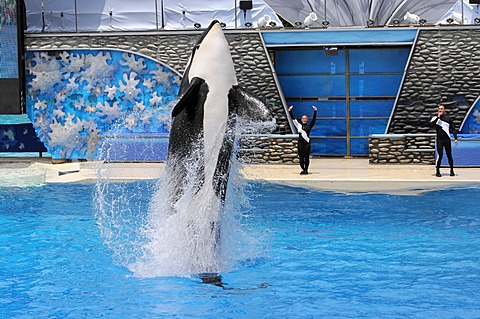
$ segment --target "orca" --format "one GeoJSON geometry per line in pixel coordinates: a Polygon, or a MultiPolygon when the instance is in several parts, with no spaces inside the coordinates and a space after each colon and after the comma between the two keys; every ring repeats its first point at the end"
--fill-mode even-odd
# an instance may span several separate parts
{"type": "Polygon", "coordinates": [[[273,117],[264,103],[237,83],[235,69],[229,46],[219,22],[214,20],[203,33],[193,48],[180,87],[178,101],[172,111],[173,118],[170,133],[166,171],[171,177],[170,183],[171,201],[172,206],[188,190],[195,195],[202,191],[204,196],[216,196],[220,203],[224,203],[230,171],[230,166],[234,150],[237,119],[241,118],[261,122],[273,121],[273,117]]]}

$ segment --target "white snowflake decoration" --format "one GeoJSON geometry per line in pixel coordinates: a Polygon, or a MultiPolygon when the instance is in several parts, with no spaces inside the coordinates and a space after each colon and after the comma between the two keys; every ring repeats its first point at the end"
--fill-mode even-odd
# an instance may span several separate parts
{"type": "Polygon", "coordinates": [[[480,124],[480,111],[476,110],[474,110],[473,114],[474,118],[474,122],[478,124],[480,124]]]}
{"type": "Polygon", "coordinates": [[[142,102],[136,102],[133,108],[133,111],[138,113],[143,112],[146,108],[145,103],[144,105],[144,101],[140,101],[142,102]]]}
{"type": "Polygon", "coordinates": [[[153,70],[149,73],[153,75],[153,79],[157,81],[157,83],[161,83],[165,87],[167,88],[171,86],[169,79],[169,78],[171,75],[170,73],[166,72],[165,73],[162,68],[155,70],[153,70]]]}
{"type": "MultiPolygon", "coordinates": [[[[89,113],[94,113],[98,110],[97,109],[96,107],[91,105],[92,104],[89,104],[85,105],[85,111],[89,113]]],[[[99,101],[100,105],[102,104],[99,101]]]]}
{"type": "Polygon", "coordinates": [[[153,92],[152,97],[149,101],[151,106],[153,106],[153,107],[161,105],[163,102],[163,98],[162,96],[158,96],[157,92],[153,92]]]}
{"type": "Polygon", "coordinates": [[[85,104],[85,100],[82,96],[80,99],[75,101],[74,106],[75,109],[80,111],[84,106],[85,104]]]}
{"type": "Polygon", "coordinates": [[[60,124],[55,118],[50,126],[51,133],[48,133],[49,142],[50,146],[54,148],[56,147],[60,148],[59,152],[63,158],[69,158],[72,154],[74,150],[82,149],[84,142],[80,137],[80,132],[83,131],[83,126],[81,121],[75,121],[74,122],[75,118],[73,114],[69,114],[66,119],[64,124],[60,124]]]}
{"type": "Polygon", "coordinates": [[[152,122],[150,122],[153,116],[153,111],[150,109],[145,109],[140,115],[140,119],[143,123],[144,125],[148,125],[152,122]]]}
{"type": "Polygon", "coordinates": [[[96,57],[92,54],[85,55],[85,62],[84,71],[81,72],[82,79],[88,83],[95,88],[97,83],[102,83],[106,84],[112,77],[116,69],[115,65],[109,65],[107,61],[111,60],[111,56],[110,52],[102,53],[101,51],[96,57]]]}
{"type": "Polygon", "coordinates": [[[116,86],[110,85],[112,86],[106,86],[105,91],[108,93],[107,96],[109,99],[113,99],[114,98],[116,93],[117,93],[118,88],[116,86]]]}
{"type": "Polygon", "coordinates": [[[154,87],[156,87],[157,84],[155,80],[153,79],[144,79],[143,84],[143,85],[146,89],[146,92],[152,92],[154,87]]]}
{"type": "Polygon", "coordinates": [[[135,103],[135,101],[141,93],[141,89],[136,88],[140,81],[135,79],[137,77],[137,73],[133,72],[132,71],[129,75],[125,74],[124,73],[123,78],[124,82],[120,82],[120,91],[125,94],[125,98],[124,96],[125,101],[128,101],[132,103],[135,103]]]}
{"type": "Polygon", "coordinates": [[[41,93],[53,92],[55,84],[62,81],[62,73],[60,70],[61,66],[59,62],[55,58],[50,56],[46,54],[39,54],[36,51],[30,63],[28,70],[34,77],[30,83],[31,87],[30,90],[34,91],[38,91],[41,93]]]}
{"type": "Polygon", "coordinates": [[[40,101],[38,101],[34,104],[34,108],[38,110],[42,111],[46,110],[47,106],[46,101],[44,100],[40,101]]]}
{"type": "Polygon", "coordinates": [[[76,78],[70,78],[69,77],[68,82],[66,86],[66,89],[72,92],[77,91],[79,89],[79,85],[80,84],[76,83],[76,78]]]}
{"type": "Polygon", "coordinates": [[[119,63],[123,66],[128,68],[127,71],[134,72],[138,74],[142,74],[146,67],[145,60],[144,58],[138,58],[138,60],[136,60],[135,55],[126,52],[122,54],[122,56],[125,61],[119,61],[119,63]]]}
{"type": "Polygon", "coordinates": [[[116,120],[123,116],[124,112],[120,106],[119,107],[119,102],[114,102],[112,106],[111,107],[107,101],[103,106],[100,102],[97,105],[97,110],[99,110],[96,114],[101,120],[102,123],[111,124],[116,120]]]}
{"type": "Polygon", "coordinates": [[[125,126],[128,130],[133,131],[133,128],[137,126],[138,124],[138,120],[136,116],[132,114],[129,114],[125,119],[125,126]]]}

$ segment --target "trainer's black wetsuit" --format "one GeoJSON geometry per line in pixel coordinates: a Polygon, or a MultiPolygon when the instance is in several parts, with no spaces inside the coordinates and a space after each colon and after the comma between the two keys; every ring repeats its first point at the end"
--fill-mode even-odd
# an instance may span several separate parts
{"type": "Polygon", "coordinates": [[[451,132],[454,136],[455,140],[457,139],[457,131],[454,126],[453,120],[447,115],[443,114],[440,118],[436,116],[432,118],[430,122],[430,126],[435,128],[436,132],[436,143],[437,151],[438,155],[436,163],[437,173],[440,167],[443,156],[443,150],[445,149],[451,171],[453,171],[453,161],[450,134],[451,132]]]}
{"type": "Polygon", "coordinates": [[[316,117],[317,111],[315,110],[313,114],[311,122],[306,124],[299,123],[295,118],[292,112],[290,110],[290,115],[293,120],[294,124],[297,129],[299,134],[298,145],[298,153],[300,161],[300,165],[303,172],[308,173],[310,152],[311,150],[311,146],[309,137],[312,129],[315,124],[316,117]]]}

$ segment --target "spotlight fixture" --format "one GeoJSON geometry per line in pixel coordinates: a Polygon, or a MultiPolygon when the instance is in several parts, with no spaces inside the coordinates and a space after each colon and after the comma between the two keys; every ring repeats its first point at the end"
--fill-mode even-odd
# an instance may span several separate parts
{"type": "Polygon", "coordinates": [[[446,19],[446,21],[448,24],[452,24],[454,21],[454,19],[450,17],[451,18],[446,19]]]}
{"type": "Polygon", "coordinates": [[[271,28],[275,28],[276,26],[276,22],[272,21],[271,22],[270,20],[269,25],[271,28]]]}
{"type": "Polygon", "coordinates": [[[400,22],[401,21],[397,18],[396,18],[392,20],[393,25],[395,26],[399,26],[400,22]]]}
{"type": "Polygon", "coordinates": [[[417,15],[411,13],[407,11],[407,12],[404,17],[404,19],[407,23],[414,24],[418,24],[420,20],[420,17],[417,15]]]}
{"type": "Polygon", "coordinates": [[[367,22],[367,26],[369,27],[373,27],[375,24],[374,20],[373,19],[369,19],[367,22]]]}
{"type": "Polygon", "coordinates": [[[419,20],[419,22],[421,26],[425,26],[427,24],[427,20],[423,18],[419,20]]]}
{"type": "Polygon", "coordinates": [[[476,17],[474,20],[474,22],[477,26],[478,25],[480,24],[480,17],[476,17]]]}
{"type": "Polygon", "coordinates": [[[254,25],[250,22],[246,22],[245,25],[246,28],[250,28],[254,25]]]}
{"type": "Polygon", "coordinates": [[[222,22],[221,21],[220,25],[222,29],[225,29],[226,27],[226,23],[222,22]]]}
{"type": "Polygon", "coordinates": [[[264,16],[258,19],[257,21],[257,25],[259,28],[263,28],[264,27],[269,23],[271,19],[269,15],[264,15],[264,16]]]}
{"type": "Polygon", "coordinates": [[[296,21],[295,20],[294,25],[296,28],[300,28],[302,26],[302,22],[298,21],[296,21]]]}
{"type": "Polygon", "coordinates": [[[453,12],[451,16],[451,19],[453,19],[453,21],[458,23],[459,24],[463,24],[462,14],[457,12],[453,12]]]}
{"type": "Polygon", "coordinates": [[[197,22],[197,23],[194,24],[194,28],[197,30],[199,30],[201,28],[201,24],[197,22]]]}
{"type": "Polygon", "coordinates": [[[310,27],[315,21],[317,21],[318,18],[317,15],[313,12],[306,16],[303,23],[306,27],[310,27]]]}
{"type": "Polygon", "coordinates": [[[326,28],[329,26],[330,22],[327,20],[323,20],[322,22],[322,26],[326,28]]]}

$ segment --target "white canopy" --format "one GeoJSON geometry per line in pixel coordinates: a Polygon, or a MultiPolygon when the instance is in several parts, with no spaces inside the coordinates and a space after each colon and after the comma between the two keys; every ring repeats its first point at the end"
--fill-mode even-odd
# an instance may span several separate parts
{"type": "Polygon", "coordinates": [[[205,27],[209,25],[212,20],[216,19],[226,24],[226,28],[244,28],[246,22],[252,23],[252,27],[256,27],[256,21],[267,14],[277,26],[283,25],[271,7],[262,0],[253,0],[253,9],[244,11],[239,8],[239,0],[220,0],[212,1],[182,0],[178,1],[172,0],[83,0],[26,0],[27,22],[28,32],[65,32],[126,31],[165,29],[172,30],[194,29],[195,22],[205,27]],[[42,23],[42,10],[44,15],[44,23],[42,23]]]}
{"type": "MultiPolygon", "coordinates": [[[[303,22],[306,16],[312,12],[317,13],[318,19],[312,26],[320,26],[323,20],[329,21],[329,25],[335,27],[366,26],[369,19],[373,20],[374,25],[381,26],[391,24],[393,19],[399,19],[400,23],[404,22],[404,17],[407,11],[420,17],[429,23],[434,24],[440,21],[452,8],[458,0],[354,0],[301,0],[297,1],[285,0],[266,0],[266,3],[270,5],[277,13],[292,24],[296,21],[303,22]]],[[[469,0],[465,0],[466,7],[469,0]]]]}

